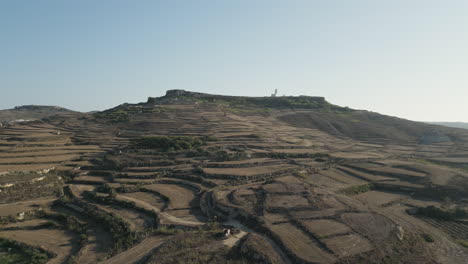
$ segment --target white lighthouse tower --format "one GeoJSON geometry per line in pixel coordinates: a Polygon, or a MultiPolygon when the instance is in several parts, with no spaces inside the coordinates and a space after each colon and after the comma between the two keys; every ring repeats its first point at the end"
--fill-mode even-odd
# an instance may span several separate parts
{"type": "Polygon", "coordinates": [[[277,95],[278,90],[276,89],[275,88],[275,93],[270,95],[272,96],[270,97],[276,97],[277,95]]]}

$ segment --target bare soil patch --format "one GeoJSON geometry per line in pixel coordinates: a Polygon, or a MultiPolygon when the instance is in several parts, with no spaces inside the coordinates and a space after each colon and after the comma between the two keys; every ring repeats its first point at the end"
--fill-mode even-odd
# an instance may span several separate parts
{"type": "Polygon", "coordinates": [[[361,253],[369,251],[373,248],[370,242],[366,239],[356,234],[350,234],[348,235],[340,236],[336,237],[323,239],[323,241],[326,245],[329,248],[336,254],[340,257],[344,257],[351,256],[361,253]]]}
{"type": "Polygon", "coordinates": [[[305,233],[291,224],[287,223],[271,226],[270,228],[280,239],[284,245],[291,253],[295,255],[301,259],[315,263],[333,263],[335,259],[333,255],[321,249],[316,242],[311,240],[305,233]]]}
{"type": "Polygon", "coordinates": [[[145,202],[161,210],[166,207],[166,203],[162,197],[157,195],[153,193],[143,192],[135,192],[131,193],[125,193],[125,196],[134,198],[145,202]]]}
{"type": "Polygon", "coordinates": [[[347,225],[355,231],[374,242],[380,242],[387,239],[396,229],[396,225],[389,219],[381,215],[374,213],[346,213],[341,216],[341,220],[347,225]]]}
{"type": "Polygon", "coordinates": [[[301,221],[302,225],[310,232],[317,236],[318,238],[322,238],[334,235],[348,233],[352,231],[349,227],[342,223],[338,222],[334,220],[305,220],[301,221]]]}
{"type": "Polygon", "coordinates": [[[279,208],[286,210],[290,209],[299,208],[305,208],[312,207],[309,203],[308,199],[298,195],[268,195],[265,201],[265,205],[268,210],[273,210],[279,208]]]}
{"type": "Polygon", "coordinates": [[[130,224],[131,229],[135,231],[142,231],[153,226],[155,219],[153,219],[148,216],[144,215],[138,211],[127,208],[121,208],[116,206],[98,205],[96,204],[99,208],[107,212],[112,213],[120,217],[130,224]]]}
{"type": "Polygon", "coordinates": [[[8,239],[12,239],[29,245],[37,247],[41,247],[49,251],[53,252],[58,255],[47,263],[53,264],[58,263],[63,263],[73,252],[78,246],[78,241],[74,234],[70,232],[58,229],[48,228],[50,229],[26,230],[0,231],[0,236],[8,239]]]}
{"type": "Polygon", "coordinates": [[[151,185],[146,185],[145,188],[148,189],[159,192],[162,195],[169,198],[169,208],[171,209],[188,208],[192,207],[191,202],[195,199],[195,195],[193,191],[187,188],[185,188],[179,185],[169,184],[153,184],[151,185]]]}
{"type": "Polygon", "coordinates": [[[19,213],[37,209],[41,207],[46,207],[50,205],[56,198],[54,197],[44,197],[44,198],[27,201],[15,202],[17,203],[1,204],[0,207],[0,216],[16,215],[19,213]]]}
{"type": "Polygon", "coordinates": [[[357,195],[354,196],[354,198],[359,200],[369,205],[374,207],[385,206],[389,205],[392,203],[398,202],[408,198],[410,197],[407,195],[395,193],[386,192],[374,191],[368,191],[370,192],[361,193],[357,195]]]}

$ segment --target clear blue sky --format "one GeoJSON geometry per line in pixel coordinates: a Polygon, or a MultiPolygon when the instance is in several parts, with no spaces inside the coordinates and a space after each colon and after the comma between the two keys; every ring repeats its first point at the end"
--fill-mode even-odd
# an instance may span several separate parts
{"type": "Polygon", "coordinates": [[[468,1],[464,0],[381,0],[316,0],[190,0],[150,0],[82,0],[76,1],[54,0],[2,0],[0,6],[0,109],[10,108],[16,105],[31,104],[59,105],[81,111],[106,109],[124,102],[134,103],[144,101],[149,96],[161,96],[169,89],[180,89],[219,94],[261,96],[271,94],[276,87],[281,95],[323,95],[332,103],[416,120],[447,121],[468,121],[468,1]]]}

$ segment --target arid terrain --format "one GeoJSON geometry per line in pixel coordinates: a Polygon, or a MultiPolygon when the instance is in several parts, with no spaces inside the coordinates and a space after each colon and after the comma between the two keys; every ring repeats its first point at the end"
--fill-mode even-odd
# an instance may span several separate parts
{"type": "Polygon", "coordinates": [[[468,129],[468,123],[458,122],[428,122],[434,124],[441,125],[449,127],[460,128],[468,129]]]}
{"type": "Polygon", "coordinates": [[[25,118],[15,114],[15,119],[36,119],[28,122],[4,122],[0,130],[0,263],[409,263],[468,263],[468,130],[421,123],[333,105],[320,97],[228,97],[173,90],[162,97],[150,97],[146,103],[124,104],[98,113],[58,112],[36,118],[28,112],[25,118]]]}

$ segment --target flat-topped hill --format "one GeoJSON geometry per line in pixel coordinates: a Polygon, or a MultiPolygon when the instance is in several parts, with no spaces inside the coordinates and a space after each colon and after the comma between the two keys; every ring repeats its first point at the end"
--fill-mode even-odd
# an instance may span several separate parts
{"type": "Polygon", "coordinates": [[[12,109],[0,110],[0,122],[13,122],[25,120],[29,121],[34,120],[38,120],[59,114],[72,114],[77,112],[58,106],[36,105],[24,105],[22,106],[17,106],[12,109]]]}
{"type": "Polygon", "coordinates": [[[52,112],[75,112],[73,111],[68,109],[60,106],[56,106],[40,105],[24,105],[20,106],[17,106],[13,109],[10,110],[19,111],[33,111],[52,112]]]}
{"type": "Polygon", "coordinates": [[[163,97],[149,97],[147,103],[133,104],[124,104],[97,114],[95,116],[107,118],[115,122],[124,122],[138,119],[146,113],[153,113],[167,110],[173,105],[188,105],[217,107],[224,111],[244,115],[274,116],[280,121],[285,122],[292,126],[297,127],[317,129],[335,136],[351,138],[365,141],[376,142],[420,143],[424,144],[443,143],[468,142],[468,133],[463,130],[412,121],[363,110],[356,110],[346,107],[338,106],[326,101],[324,97],[308,96],[253,97],[217,95],[180,90],[169,90],[163,97]]]}
{"type": "Polygon", "coordinates": [[[224,104],[235,107],[247,106],[256,107],[279,108],[293,108],[316,109],[328,110],[345,111],[349,110],[349,109],[333,105],[326,101],[324,97],[302,96],[281,96],[259,97],[235,96],[217,95],[180,90],[168,90],[165,96],[159,97],[149,97],[147,102],[154,104],[192,103],[195,102],[201,103],[206,102],[224,104]]]}

